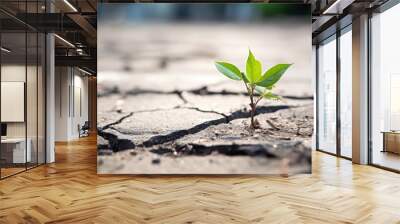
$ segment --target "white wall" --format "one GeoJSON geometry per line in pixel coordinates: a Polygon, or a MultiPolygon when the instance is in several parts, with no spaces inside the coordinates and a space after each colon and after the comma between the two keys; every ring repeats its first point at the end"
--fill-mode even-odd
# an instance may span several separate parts
{"type": "Polygon", "coordinates": [[[45,143],[44,138],[45,132],[44,128],[45,124],[44,109],[45,92],[43,79],[44,75],[41,71],[41,67],[16,63],[12,64],[5,63],[1,67],[1,75],[2,87],[7,82],[19,82],[19,84],[25,84],[19,89],[13,91],[19,91],[15,93],[2,88],[2,115],[9,113],[19,114],[18,119],[11,122],[9,121],[5,121],[7,125],[7,137],[12,138],[22,138],[27,137],[29,146],[31,150],[32,162],[44,163],[45,155],[44,157],[45,143]],[[12,106],[6,106],[4,99],[13,98],[7,95],[7,94],[11,95],[20,94],[22,102],[13,101],[9,102],[12,106]],[[19,108],[15,106],[19,104],[19,108]]]}
{"type": "Polygon", "coordinates": [[[69,101],[68,90],[70,82],[70,73],[68,67],[56,67],[55,70],[55,141],[66,141],[69,139],[68,132],[69,127],[68,123],[69,115],[69,105],[68,101],[69,101]]]}
{"type": "MultiPolygon", "coordinates": [[[[1,67],[1,81],[6,82],[11,81],[15,81],[22,82],[26,83],[26,70],[30,74],[35,68],[31,66],[26,67],[24,63],[24,65],[12,64],[3,64],[1,67]]],[[[7,136],[10,137],[25,137],[25,135],[26,129],[25,131],[26,122],[7,122],[7,136]]],[[[27,95],[29,97],[36,97],[36,92],[28,92],[27,95]]],[[[30,116],[33,114],[28,114],[28,120],[29,122],[33,120],[34,119],[30,116]]],[[[2,108],[2,110],[7,110],[7,108],[2,108]]],[[[30,100],[26,99],[30,102],[32,101],[30,100]]],[[[33,125],[29,125],[30,128],[33,125]]]]}
{"type": "Polygon", "coordinates": [[[81,72],[78,69],[70,67],[56,67],[56,80],[55,84],[56,88],[55,95],[55,124],[56,126],[55,141],[68,141],[79,138],[78,125],[82,126],[88,119],[88,78],[81,72]]]}
{"type": "MultiPolygon", "coordinates": [[[[24,63],[24,65],[10,64],[3,65],[1,67],[1,81],[14,81],[25,82],[26,68],[24,63]]],[[[7,125],[7,136],[10,137],[24,137],[25,135],[25,122],[8,122],[7,125]]],[[[2,110],[6,110],[6,108],[2,108],[2,110]]]]}

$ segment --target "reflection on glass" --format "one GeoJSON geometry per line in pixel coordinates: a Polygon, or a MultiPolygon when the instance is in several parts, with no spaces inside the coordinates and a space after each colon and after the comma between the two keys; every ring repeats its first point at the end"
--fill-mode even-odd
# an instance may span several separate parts
{"type": "Polygon", "coordinates": [[[6,33],[5,32],[1,34],[1,43],[3,48],[6,47],[9,51],[2,51],[1,64],[1,122],[3,127],[1,143],[2,177],[8,176],[25,170],[27,160],[29,163],[31,152],[29,147],[26,143],[26,130],[25,107],[26,75],[26,36],[24,32],[6,33]]]}
{"type": "MultiPolygon", "coordinates": [[[[0,23],[0,32],[1,56],[0,60],[1,72],[1,105],[0,109],[1,113],[1,135],[2,137],[0,147],[0,179],[36,166],[45,162],[45,56],[45,35],[24,25],[16,21],[12,18],[0,12],[1,21],[9,21],[12,25],[12,31],[6,28],[11,26],[2,26],[7,23],[0,23]]],[[[45,9],[45,0],[35,1],[30,2],[20,1],[13,1],[5,2],[1,1],[0,6],[7,6],[12,8],[18,13],[43,13],[45,9]]]]}
{"type": "Polygon", "coordinates": [[[332,40],[326,43],[319,46],[318,51],[318,66],[319,64],[318,73],[318,119],[318,148],[327,152],[336,153],[336,41],[334,36],[332,40]]]}
{"type": "Polygon", "coordinates": [[[341,35],[340,40],[340,99],[340,103],[341,139],[341,145],[340,149],[341,151],[341,155],[347,157],[352,158],[352,34],[350,29],[349,31],[341,35]]]}
{"type": "Polygon", "coordinates": [[[398,21],[400,21],[400,5],[397,5],[380,14],[374,15],[372,19],[372,64],[371,85],[372,91],[371,96],[372,146],[372,163],[393,169],[400,170],[400,107],[399,103],[400,89],[400,66],[398,54],[400,51],[400,43],[399,45],[400,34],[399,30],[393,27],[398,27],[398,21]]]}

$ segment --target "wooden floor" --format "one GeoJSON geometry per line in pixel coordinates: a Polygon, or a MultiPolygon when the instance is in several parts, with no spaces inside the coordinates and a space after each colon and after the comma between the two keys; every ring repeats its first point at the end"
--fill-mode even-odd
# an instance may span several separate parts
{"type": "Polygon", "coordinates": [[[4,168],[5,167],[1,168],[1,175],[2,179],[4,177],[10,176],[17,173],[22,172],[26,170],[25,167],[21,168],[15,168],[11,167],[10,169],[10,167],[4,168]]]}
{"type": "Polygon", "coordinates": [[[400,223],[400,175],[372,167],[353,165],[348,161],[317,152],[313,153],[313,174],[292,176],[288,178],[275,176],[159,176],[96,176],[96,150],[95,137],[91,138],[69,144],[58,144],[55,164],[40,167],[0,181],[0,223],[164,223],[374,223],[400,223]]]}

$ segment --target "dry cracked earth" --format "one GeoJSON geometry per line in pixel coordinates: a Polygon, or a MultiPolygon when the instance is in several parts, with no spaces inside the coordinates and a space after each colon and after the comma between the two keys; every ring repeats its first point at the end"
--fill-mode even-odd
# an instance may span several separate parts
{"type": "Polygon", "coordinates": [[[311,79],[308,43],[308,25],[291,20],[292,29],[281,28],[282,24],[268,24],[251,26],[239,29],[237,25],[221,24],[188,24],[168,24],[132,27],[116,26],[112,24],[100,24],[99,30],[98,118],[98,173],[107,174],[290,174],[311,172],[311,138],[313,130],[313,104],[311,79]],[[282,96],[282,101],[261,101],[258,107],[256,118],[261,125],[261,129],[253,130],[249,129],[249,100],[242,83],[229,80],[217,73],[212,62],[217,59],[226,59],[243,67],[249,45],[254,46],[256,56],[272,64],[289,60],[294,63],[293,69],[289,71],[276,89],[276,93],[282,96]],[[291,50],[282,52],[288,43],[294,43],[291,50]],[[118,42],[112,37],[117,34],[118,42]],[[217,44],[222,40],[224,44],[217,44]]]}

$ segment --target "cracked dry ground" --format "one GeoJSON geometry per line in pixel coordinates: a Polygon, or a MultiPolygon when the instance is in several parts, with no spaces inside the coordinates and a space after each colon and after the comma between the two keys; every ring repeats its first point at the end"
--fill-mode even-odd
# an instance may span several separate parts
{"type": "MultiPolygon", "coordinates": [[[[99,59],[99,64],[106,67],[99,71],[113,71],[99,73],[98,96],[98,173],[105,174],[111,173],[116,174],[290,174],[311,172],[311,138],[313,126],[313,103],[310,76],[300,76],[295,73],[305,74],[309,71],[300,65],[284,79],[276,91],[283,97],[283,101],[261,101],[258,107],[256,117],[262,128],[253,131],[248,128],[249,124],[248,98],[243,89],[243,83],[228,80],[217,73],[212,64],[214,58],[223,58],[229,51],[215,47],[206,47],[208,38],[199,38],[203,44],[192,44],[189,40],[175,43],[172,36],[165,35],[163,40],[148,40],[146,35],[139,34],[152,32],[144,27],[145,33],[138,28],[134,37],[125,42],[151,42],[153,47],[161,45],[164,53],[147,49],[144,43],[134,52],[146,55],[145,60],[132,60],[132,55],[116,43],[110,43],[106,46],[100,46],[100,56],[109,51],[121,56],[113,59],[99,59]],[[122,59],[125,65],[118,65],[122,59]]],[[[113,33],[125,31],[104,28],[100,32],[113,33]]],[[[185,33],[186,27],[174,28],[176,33],[185,33]]],[[[113,42],[105,35],[100,35],[104,42],[113,42]]],[[[259,32],[259,28],[254,28],[253,32],[259,32]]],[[[258,40],[264,44],[266,38],[258,40]]],[[[274,52],[274,48],[270,47],[269,52],[274,52]]],[[[209,31],[213,28],[202,28],[209,31]]],[[[299,50],[297,54],[305,53],[299,50]]]]}

